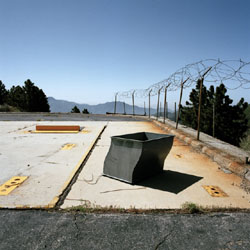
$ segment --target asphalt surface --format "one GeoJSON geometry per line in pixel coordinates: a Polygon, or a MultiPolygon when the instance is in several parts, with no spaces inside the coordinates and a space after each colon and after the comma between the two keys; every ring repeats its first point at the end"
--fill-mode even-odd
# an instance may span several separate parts
{"type": "Polygon", "coordinates": [[[17,249],[33,250],[37,249],[138,249],[202,249],[250,249],[250,213],[228,213],[184,215],[180,214],[160,214],[156,215],[130,214],[87,214],[81,213],[36,211],[0,210],[0,250],[17,249]]]}
{"type": "Polygon", "coordinates": [[[138,121],[145,120],[145,118],[141,118],[137,116],[135,117],[131,115],[125,115],[127,116],[121,115],[122,116],[116,115],[106,115],[92,114],[70,113],[37,113],[15,112],[17,113],[0,112],[0,121],[138,121]]]}

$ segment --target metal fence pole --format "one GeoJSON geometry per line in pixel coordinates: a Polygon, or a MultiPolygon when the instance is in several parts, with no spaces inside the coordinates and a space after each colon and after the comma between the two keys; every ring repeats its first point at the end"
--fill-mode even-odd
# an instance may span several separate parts
{"type": "Polygon", "coordinates": [[[166,115],[167,103],[167,89],[170,85],[170,83],[165,87],[164,100],[164,117],[162,118],[165,120],[163,120],[165,124],[166,115]]]}
{"type": "Polygon", "coordinates": [[[168,118],[168,102],[166,102],[166,118],[168,118]]]}
{"type": "Polygon", "coordinates": [[[200,130],[200,119],[201,107],[202,91],[203,83],[204,79],[203,76],[200,80],[200,85],[199,100],[198,115],[198,120],[197,135],[197,140],[199,140],[200,130]]]}
{"type": "Polygon", "coordinates": [[[199,140],[200,132],[200,119],[201,111],[202,93],[202,89],[204,80],[204,76],[213,68],[211,67],[209,67],[207,71],[203,74],[201,79],[200,80],[200,87],[199,100],[198,115],[198,119],[197,134],[197,140],[199,140]]]}
{"type": "Polygon", "coordinates": [[[175,109],[174,113],[175,111],[175,123],[176,121],[176,116],[177,118],[176,113],[176,103],[175,101],[174,111],[175,109]]]}
{"type": "Polygon", "coordinates": [[[158,121],[159,113],[159,107],[160,95],[161,89],[164,87],[161,87],[158,91],[158,96],[157,109],[157,119],[158,121]]]}
{"type": "Polygon", "coordinates": [[[124,114],[126,114],[125,105],[125,101],[124,104],[124,114]]]}
{"type": "Polygon", "coordinates": [[[150,96],[152,89],[149,91],[149,120],[150,118],[150,96]]]}
{"type": "Polygon", "coordinates": [[[213,101],[213,137],[215,137],[215,104],[213,101]]]}
{"type": "Polygon", "coordinates": [[[182,80],[181,86],[180,97],[179,101],[178,112],[176,124],[176,130],[178,127],[179,120],[181,105],[181,103],[183,91],[183,87],[186,82],[189,78],[188,78],[183,82],[182,80]]]}
{"type": "Polygon", "coordinates": [[[132,94],[132,98],[133,110],[133,115],[135,115],[134,104],[134,95],[135,91],[134,90],[132,94]]]}
{"type": "Polygon", "coordinates": [[[117,97],[118,93],[116,93],[115,96],[114,110],[114,114],[116,114],[116,109],[117,97]]]}

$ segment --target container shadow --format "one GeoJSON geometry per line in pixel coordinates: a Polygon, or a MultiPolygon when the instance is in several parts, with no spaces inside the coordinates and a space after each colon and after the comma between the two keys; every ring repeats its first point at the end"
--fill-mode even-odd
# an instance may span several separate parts
{"type": "Polygon", "coordinates": [[[182,191],[189,187],[203,178],[203,177],[191,175],[173,171],[167,170],[163,170],[163,172],[159,174],[139,182],[136,184],[142,186],[160,190],[170,192],[176,194],[177,194],[182,191]]]}

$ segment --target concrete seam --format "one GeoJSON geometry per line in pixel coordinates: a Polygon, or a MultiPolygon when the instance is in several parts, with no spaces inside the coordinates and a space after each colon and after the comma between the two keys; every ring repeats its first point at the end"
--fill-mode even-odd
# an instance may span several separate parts
{"type": "Polygon", "coordinates": [[[59,207],[63,202],[67,195],[71,189],[72,185],[76,182],[77,178],[85,164],[94,148],[101,135],[104,131],[106,129],[107,125],[105,125],[101,130],[95,140],[93,141],[88,150],[84,155],[80,161],[74,169],[68,179],[64,184],[60,192],[60,195],[57,196],[53,198],[48,207],[51,208],[59,208],[59,207]]]}

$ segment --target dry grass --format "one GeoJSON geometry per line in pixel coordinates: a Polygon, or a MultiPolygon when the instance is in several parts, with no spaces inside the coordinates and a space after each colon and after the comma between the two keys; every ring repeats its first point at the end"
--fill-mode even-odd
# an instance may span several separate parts
{"type": "Polygon", "coordinates": [[[6,104],[2,105],[0,105],[0,112],[20,112],[20,110],[18,108],[10,106],[6,104]]]}
{"type": "Polygon", "coordinates": [[[240,147],[246,151],[249,151],[250,153],[250,127],[246,133],[247,134],[245,138],[243,139],[242,140],[240,144],[240,147]]]}
{"type": "Polygon", "coordinates": [[[197,214],[220,213],[226,213],[241,212],[245,212],[249,213],[250,211],[249,209],[243,209],[227,207],[214,207],[216,206],[208,207],[204,207],[200,205],[190,202],[186,202],[182,204],[181,209],[138,209],[133,207],[127,208],[114,207],[114,206],[103,207],[96,205],[92,205],[87,202],[88,203],[86,203],[82,205],[73,207],[66,209],[60,210],[63,212],[84,213],[117,214],[197,214]]]}

